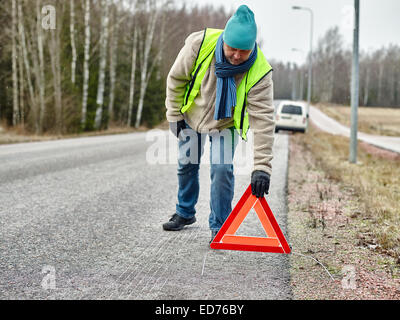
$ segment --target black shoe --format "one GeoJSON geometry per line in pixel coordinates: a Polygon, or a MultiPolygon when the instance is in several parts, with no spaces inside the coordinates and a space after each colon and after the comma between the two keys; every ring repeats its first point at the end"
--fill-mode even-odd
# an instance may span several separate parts
{"type": "Polygon", "coordinates": [[[211,230],[211,239],[209,243],[211,244],[219,231],[220,230],[211,230]]]}
{"type": "Polygon", "coordinates": [[[191,219],[186,219],[182,217],[175,213],[168,222],[163,224],[163,229],[167,231],[178,231],[183,229],[185,227],[184,226],[192,224],[197,221],[195,217],[189,218],[191,219]]]}

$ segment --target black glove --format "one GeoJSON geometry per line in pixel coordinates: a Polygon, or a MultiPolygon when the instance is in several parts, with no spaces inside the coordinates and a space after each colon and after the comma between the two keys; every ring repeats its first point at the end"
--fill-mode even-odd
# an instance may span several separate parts
{"type": "Polygon", "coordinates": [[[179,138],[179,134],[181,131],[182,130],[187,128],[186,125],[185,120],[181,120],[177,122],[169,122],[170,130],[177,138],[179,138]]]}
{"type": "Polygon", "coordinates": [[[259,170],[255,170],[252,174],[251,179],[251,184],[252,194],[256,196],[258,198],[264,197],[264,193],[268,195],[270,183],[270,175],[263,171],[259,170]]]}

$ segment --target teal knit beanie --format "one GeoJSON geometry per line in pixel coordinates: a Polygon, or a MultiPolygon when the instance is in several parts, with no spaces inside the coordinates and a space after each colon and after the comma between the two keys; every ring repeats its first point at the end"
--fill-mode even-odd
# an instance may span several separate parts
{"type": "Polygon", "coordinates": [[[235,14],[230,18],[226,25],[224,32],[223,39],[225,43],[229,46],[233,48],[244,50],[252,50],[254,47],[257,35],[257,28],[254,17],[254,13],[245,5],[241,5],[237,10],[235,14]]]}

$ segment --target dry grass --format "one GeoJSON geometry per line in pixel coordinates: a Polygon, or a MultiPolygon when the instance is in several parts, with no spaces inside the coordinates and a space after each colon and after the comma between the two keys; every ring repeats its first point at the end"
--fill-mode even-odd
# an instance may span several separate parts
{"type": "MultiPolygon", "coordinates": [[[[400,136],[400,108],[385,108],[359,107],[358,112],[358,130],[365,133],[389,136],[400,136]]],[[[350,116],[351,110],[349,106],[338,105],[325,103],[320,103],[315,106],[326,114],[342,124],[346,126],[350,126],[350,116]]]]}
{"type": "MultiPolygon", "coordinates": [[[[320,133],[311,127],[311,135],[293,134],[290,138],[290,149],[288,183],[288,219],[289,241],[293,250],[290,256],[290,275],[294,299],[376,300],[400,300],[400,261],[394,254],[397,247],[389,250],[392,255],[386,254],[381,246],[377,244],[376,235],[383,228],[377,223],[379,212],[374,219],[364,212],[364,198],[357,182],[344,178],[350,175],[349,170],[355,175],[359,166],[348,167],[342,163],[348,160],[340,139],[320,133]],[[353,280],[352,287],[347,287],[350,275],[353,280]],[[318,264],[316,260],[323,264],[330,274],[318,264]],[[335,154],[336,148],[341,152],[335,154]],[[348,274],[349,267],[353,270],[348,274]]],[[[362,145],[372,154],[386,157],[391,156],[362,145]]]]}
{"type": "Polygon", "coordinates": [[[394,256],[400,257],[400,159],[396,157],[392,159],[377,156],[366,151],[359,146],[358,151],[358,164],[352,164],[348,163],[349,149],[349,138],[327,134],[310,127],[310,133],[304,136],[304,143],[316,159],[319,165],[325,172],[328,178],[341,182],[353,190],[354,194],[359,198],[359,210],[353,214],[360,215],[366,222],[366,233],[369,237],[368,241],[375,243],[388,253],[394,256]]]}

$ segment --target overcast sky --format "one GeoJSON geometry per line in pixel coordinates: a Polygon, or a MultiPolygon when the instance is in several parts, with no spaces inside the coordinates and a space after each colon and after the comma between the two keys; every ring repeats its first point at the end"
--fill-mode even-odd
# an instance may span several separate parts
{"type": "MultiPolygon", "coordinates": [[[[351,49],[353,33],[351,9],[354,5],[354,0],[228,0],[202,0],[201,3],[208,2],[218,6],[222,5],[229,9],[235,10],[242,4],[246,4],[255,14],[259,35],[264,41],[263,48],[266,58],[303,63],[309,49],[310,15],[307,11],[290,9],[294,5],[309,7],[314,11],[314,28],[313,47],[317,46],[318,39],[330,28],[336,25],[340,27],[340,31],[344,38],[345,44],[351,49]],[[302,50],[302,52],[291,51],[293,47],[302,50]]],[[[376,49],[393,44],[400,45],[400,0],[360,0],[360,50],[376,49]]]]}

